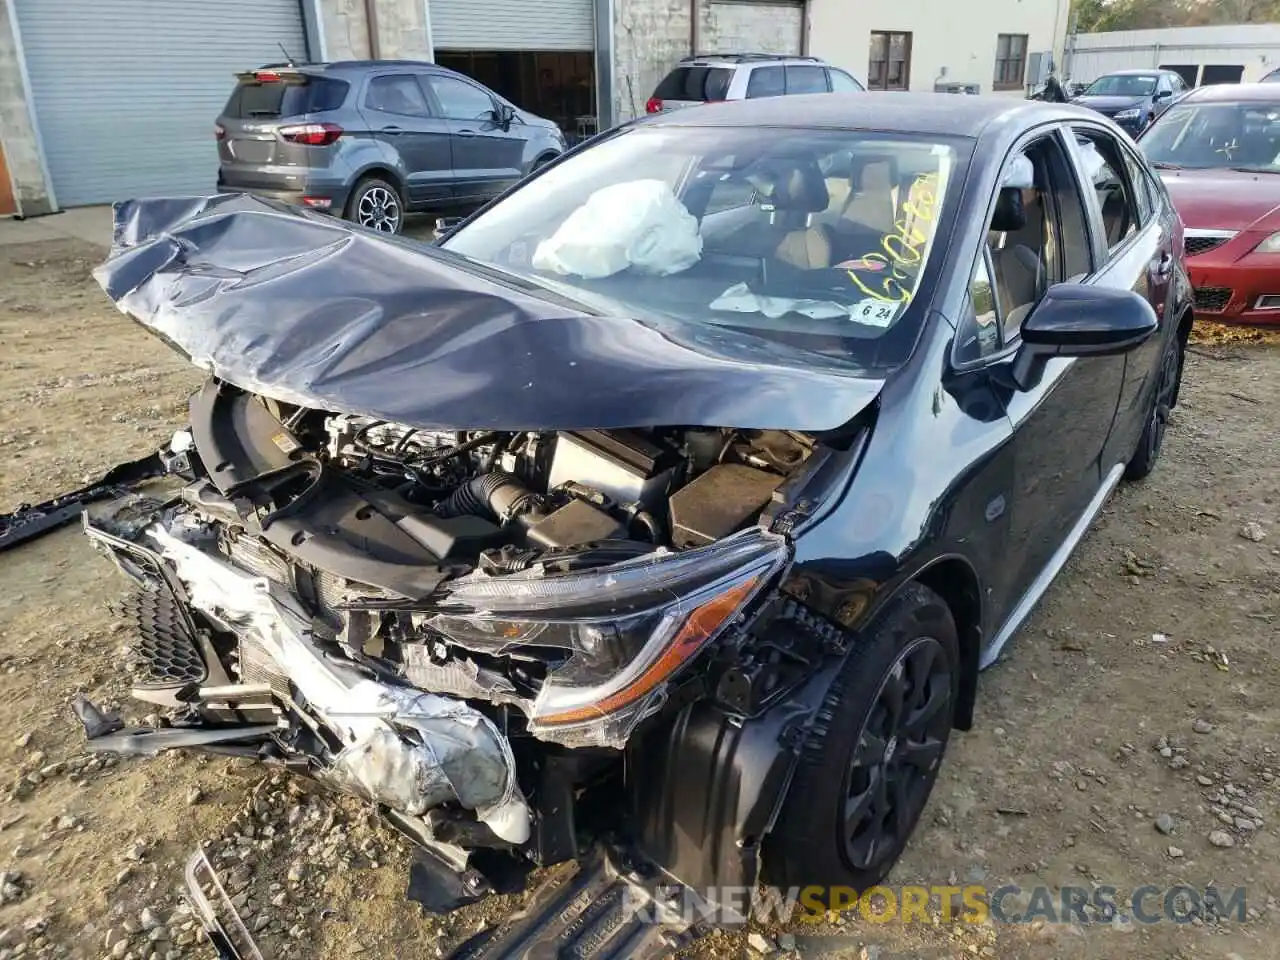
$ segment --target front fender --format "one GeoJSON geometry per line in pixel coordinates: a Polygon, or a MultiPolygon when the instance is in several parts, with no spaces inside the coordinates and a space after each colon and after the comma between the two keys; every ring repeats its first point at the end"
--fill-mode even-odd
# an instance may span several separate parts
{"type": "Polygon", "coordinates": [[[832,657],[816,673],[767,710],[753,718],[732,714],[706,700],[690,704],[670,723],[629,744],[627,759],[628,795],[638,851],[674,879],[714,902],[717,888],[753,888],[759,878],[761,841],[772,827],[793,776],[804,740],[840,664],[832,657]]]}

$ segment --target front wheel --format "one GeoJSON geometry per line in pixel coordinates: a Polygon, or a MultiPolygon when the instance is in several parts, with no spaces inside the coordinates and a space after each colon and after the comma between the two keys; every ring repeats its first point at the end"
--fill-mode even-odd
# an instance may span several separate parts
{"type": "Polygon", "coordinates": [[[1142,480],[1153,471],[1160,455],[1171,411],[1177,400],[1183,365],[1184,349],[1182,337],[1175,335],[1163,352],[1153,404],[1134,454],[1126,468],[1125,479],[1132,481],[1142,480]]]}
{"type": "Polygon", "coordinates": [[[851,887],[860,892],[881,882],[902,853],[933,789],[950,734],[959,687],[959,644],[954,621],[943,599],[923,585],[912,584],[901,592],[856,643],[821,706],[773,832],[765,840],[763,865],[767,882],[785,889],[814,885],[851,887]]]}
{"type": "Polygon", "coordinates": [[[346,210],[346,218],[364,227],[380,232],[399,233],[403,227],[404,213],[403,203],[397,189],[391,184],[375,177],[361,181],[352,194],[346,210]]]}

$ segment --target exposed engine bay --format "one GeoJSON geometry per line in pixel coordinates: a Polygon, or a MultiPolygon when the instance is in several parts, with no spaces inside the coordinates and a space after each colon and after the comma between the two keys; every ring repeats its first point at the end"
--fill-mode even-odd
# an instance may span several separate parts
{"type": "Polygon", "coordinates": [[[388,809],[417,840],[464,849],[525,844],[535,820],[521,779],[527,750],[582,747],[586,782],[618,763],[590,753],[620,749],[640,722],[663,710],[671,681],[747,608],[787,562],[787,538],[768,531],[771,504],[817,460],[815,440],[798,432],[701,429],[557,432],[425,431],[359,416],[284,405],[214,380],[191,400],[191,428],[176,435],[167,456],[181,462],[186,483],[167,500],[134,496],[86,513],[85,531],[143,586],[128,606],[140,633],[134,695],[172,710],[172,728],[99,736],[98,748],[145,754],[174,747],[244,751],[291,766],[388,809]]]}

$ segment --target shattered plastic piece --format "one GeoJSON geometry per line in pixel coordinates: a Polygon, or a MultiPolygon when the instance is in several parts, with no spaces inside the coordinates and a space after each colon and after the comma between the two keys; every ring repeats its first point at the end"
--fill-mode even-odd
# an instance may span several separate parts
{"type": "Polygon", "coordinates": [[[459,872],[450,865],[438,859],[430,851],[419,848],[414,849],[411,860],[406,898],[419,904],[431,913],[445,914],[485,898],[493,891],[480,875],[473,871],[459,872]]]}
{"type": "Polygon", "coordinates": [[[191,904],[220,960],[263,960],[263,955],[243,922],[203,851],[198,849],[188,860],[185,870],[185,885],[191,904]]]}
{"type": "Polygon", "coordinates": [[[78,693],[72,698],[71,707],[84,728],[87,739],[93,740],[107,736],[123,729],[124,723],[118,713],[105,711],[86,697],[83,693],[78,693]]]}
{"type": "Polygon", "coordinates": [[[203,529],[157,524],[147,534],[184,583],[193,606],[235,628],[242,638],[261,647],[290,678],[307,702],[347,745],[328,774],[335,784],[367,798],[414,815],[453,799],[470,809],[502,839],[518,844],[529,839],[529,810],[519,790],[510,744],[487,717],[460,701],[369,680],[354,668],[323,656],[310,638],[310,618],[266,579],[254,576],[202,551],[182,537],[202,539],[203,529]]]}
{"type": "Polygon", "coordinates": [[[143,757],[153,757],[166,750],[198,748],[204,746],[262,738],[276,731],[274,724],[205,729],[156,729],[148,727],[136,728],[90,738],[88,744],[89,751],[115,753],[122,756],[143,757]]]}
{"type": "Polygon", "coordinates": [[[645,274],[664,276],[684,271],[699,261],[703,245],[698,223],[664,180],[643,179],[618,183],[597,190],[564,220],[555,233],[538,244],[532,259],[533,268],[558,274],[593,279],[611,276],[629,268],[645,274]]]}

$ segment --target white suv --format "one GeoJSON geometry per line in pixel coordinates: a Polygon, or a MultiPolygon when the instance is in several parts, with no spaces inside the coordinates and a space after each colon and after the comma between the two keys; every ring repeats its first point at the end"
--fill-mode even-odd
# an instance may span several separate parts
{"type": "Polygon", "coordinates": [[[814,57],[786,56],[766,54],[710,54],[684,58],[662,81],[646,104],[646,112],[650,114],[716,101],[748,99],[789,95],[835,92],[864,92],[866,87],[850,74],[814,57]]]}

